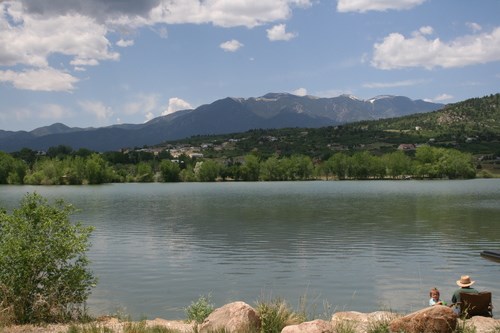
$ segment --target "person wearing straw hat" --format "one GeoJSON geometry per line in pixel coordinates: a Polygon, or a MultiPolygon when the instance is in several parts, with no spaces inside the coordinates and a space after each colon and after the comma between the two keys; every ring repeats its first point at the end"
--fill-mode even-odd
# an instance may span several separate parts
{"type": "Polygon", "coordinates": [[[478,294],[479,292],[475,289],[471,287],[475,282],[476,281],[471,280],[470,276],[466,275],[463,275],[456,283],[460,288],[455,291],[452,297],[452,305],[456,305],[454,307],[455,312],[460,313],[460,309],[457,303],[460,303],[460,294],[461,292],[465,293],[478,294]]]}

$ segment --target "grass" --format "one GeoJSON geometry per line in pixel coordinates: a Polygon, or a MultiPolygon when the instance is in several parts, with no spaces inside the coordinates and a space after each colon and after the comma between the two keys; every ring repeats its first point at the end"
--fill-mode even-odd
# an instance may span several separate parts
{"type": "Polygon", "coordinates": [[[285,326],[299,324],[306,320],[306,315],[303,313],[296,313],[283,299],[278,298],[266,301],[257,301],[256,311],[261,320],[261,333],[280,333],[285,326]]]}
{"type": "Polygon", "coordinates": [[[334,332],[339,333],[356,333],[356,322],[349,320],[338,320],[334,325],[334,332]]]}
{"type": "MultiPolygon", "coordinates": [[[[125,323],[123,327],[123,333],[180,333],[179,331],[175,330],[162,326],[158,325],[152,326],[147,326],[145,320],[140,322],[133,322],[125,323]]],[[[99,324],[92,323],[87,325],[71,325],[68,329],[67,333],[116,333],[116,331],[110,328],[103,325],[99,324]]]]}
{"type": "Polygon", "coordinates": [[[71,325],[68,329],[67,333],[111,333],[115,332],[111,329],[102,325],[91,323],[91,324],[80,326],[75,325],[71,325]]]}
{"type": "Polygon", "coordinates": [[[476,328],[470,322],[470,321],[464,319],[464,320],[459,321],[457,326],[454,332],[457,333],[476,333],[476,328]]]}

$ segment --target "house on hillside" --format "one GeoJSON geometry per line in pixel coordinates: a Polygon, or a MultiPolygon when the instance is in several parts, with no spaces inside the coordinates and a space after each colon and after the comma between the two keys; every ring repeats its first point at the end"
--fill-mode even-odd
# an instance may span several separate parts
{"type": "Polygon", "coordinates": [[[416,149],[416,145],[414,144],[401,144],[398,146],[398,150],[409,151],[417,150],[416,149]]]}

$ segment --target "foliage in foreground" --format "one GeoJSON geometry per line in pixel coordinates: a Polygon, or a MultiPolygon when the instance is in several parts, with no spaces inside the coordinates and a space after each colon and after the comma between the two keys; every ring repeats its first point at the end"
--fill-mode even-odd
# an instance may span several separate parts
{"type": "Polygon", "coordinates": [[[214,306],[211,302],[211,295],[210,294],[206,295],[201,295],[197,301],[193,301],[185,310],[188,322],[194,321],[197,323],[202,323],[210,314],[214,310],[214,306]]]}
{"type": "Polygon", "coordinates": [[[261,319],[261,333],[280,333],[285,326],[299,324],[306,320],[306,315],[301,313],[294,312],[288,304],[283,299],[278,298],[268,301],[257,301],[256,311],[261,319]]]}
{"type": "MultiPolygon", "coordinates": [[[[151,326],[147,326],[145,322],[141,321],[142,322],[131,322],[124,324],[123,329],[123,333],[181,333],[178,331],[173,329],[158,325],[151,326]]],[[[71,325],[66,333],[115,333],[116,331],[110,328],[103,325],[99,324],[92,323],[87,325],[71,325]]]]}
{"type": "Polygon", "coordinates": [[[0,312],[13,323],[62,322],[75,319],[82,319],[85,314],[85,303],[96,280],[87,267],[89,263],[86,253],[90,245],[88,240],[93,228],[71,223],[69,217],[75,210],[72,206],[60,200],[52,205],[40,195],[33,193],[25,196],[16,210],[11,214],[0,210],[0,291],[0,312]]]}

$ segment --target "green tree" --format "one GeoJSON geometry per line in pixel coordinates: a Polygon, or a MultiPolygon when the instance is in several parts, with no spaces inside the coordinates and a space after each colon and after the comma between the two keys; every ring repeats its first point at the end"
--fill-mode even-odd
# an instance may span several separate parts
{"type": "Polygon", "coordinates": [[[261,163],[260,171],[262,180],[267,181],[275,181],[282,180],[285,175],[282,165],[281,161],[276,156],[272,156],[265,161],[261,163]]]}
{"type": "Polygon", "coordinates": [[[178,163],[170,161],[171,160],[163,160],[160,164],[160,172],[162,176],[164,182],[176,182],[180,181],[180,172],[181,170],[178,163]]]}
{"type": "Polygon", "coordinates": [[[254,155],[250,154],[251,155],[246,155],[244,159],[244,162],[240,170],[241,172],[241,178],[246,181],[257,181],[259,180],[260,170],[260,165],[258,157],[254,155]]]}
{"type": "Polygon", "coordinates": [[[26,163],[21,160],[17,159],[6,153],[0,151],[0,184],[23,184],[23,179],[27,171],[27,167],[26,163]]]}
{"type": "Polygon", "coordinates": [[[151,164],[148,162],[140,162],[137,164],[136,181],[139,182],[152,182],[154,177],[153,178],[154,174],[151,164]]]}
{"type": "Polygon", "coordinates": [[[343,153],[337,153],[328,159],[327,164],[327,170],[336,175],[338,179],[342,180],[346,178],[347,177],[350,165],[350,157],[347,155],[343,153]]]}
{"type": "Polygon", "coordinates": [[[403,151],[399,150],[385,155],[384,154],[383,159],[384,163],[387,169],[387,173],[390,177],[395,178],[406,175],[410,175],[412,172],[411,167],[412,163],[410,159],[403,151]]]}
{"type": "Polygon", "coordinates": [[[215,161],[213,160],[203,160],[205,161],[197,162],[195,169],[195,174],[198,180],[202,182],[212,182],[216,180],[219,174],[220,165],[215,161]]]}
{"type": "Polygon", "coordinates": [[[472,155],[465,153],[459,151],[454,149],[448,149],[442,150],[438,162],[438,169],[440,174],[450,179],[465,178],[474,178],[476,173],[474,166],[473,159],[472,155]]]}
{"type": "Polygon", "coordinates": [[[93,227],[85,227],[78,223],[71,223],[69,216],[76,211],[72,206],[60,200],[51,205],[40,195],[33,193],[25,196],[16,210],[11,214],[0,210],[0,282],[0,307],[0,311],[9,311],[15,323],[57,322],[80,318],[85,312],[84,304],[97,280],[87,268],[89,262],[86,253],[90,245],[89,238],[93,227]]]}
{"type": "Polygon", "coordinates": [[[89,184],[100,184],[105,183],[110,181],[112,177],[111,176],[112,172],[108,166],[106,162],[100,154],[95,153],[86,159],[86,179],[89,184]]]}

